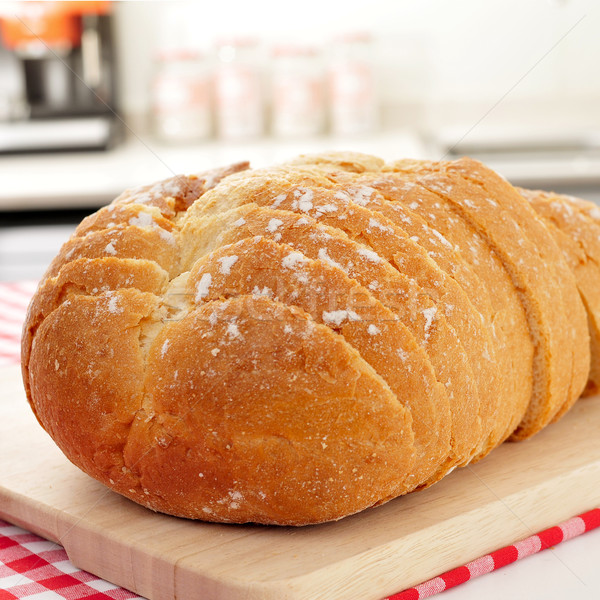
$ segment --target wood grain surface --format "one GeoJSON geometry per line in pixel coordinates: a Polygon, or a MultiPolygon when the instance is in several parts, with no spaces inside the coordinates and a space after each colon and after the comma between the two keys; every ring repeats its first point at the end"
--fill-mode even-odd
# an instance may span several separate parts
{"type": "Polygon", "coordinates": [[[378,600],[600,504],[600,396],[581,400],[564,419],[527,442],[503,445],[481,462],[457,471],[428,490],[404,497],[335,523],[299,528],[206,524],[153,513],[115,494],[71,465],[40,427],[27,406],[18,368],[0,370],[0,517],[62,544],[75,565],[151,599],[252,600],[348,599],[378,600]]]}

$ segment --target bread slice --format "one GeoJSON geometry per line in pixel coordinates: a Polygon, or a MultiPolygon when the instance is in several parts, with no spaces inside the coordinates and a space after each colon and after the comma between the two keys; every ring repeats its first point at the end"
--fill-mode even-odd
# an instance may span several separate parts
{"type": "Polygon", "coordinates": [[[41,323],[64,302],[71,302],[77,295],[90,295],[109,294],[118,290],[129,288],[158,295],[165,290],[168,282],[168,274],[153,261],[128,259],[111,257],[95,259],[79,258],[64,265],[56,277],[49,278],[42,282],[29,306],[22,335],[21,360],[24,384],[29,393],[29,373],[28,368],[33,340],[41,323]]]}
{"type": "Polygon", "coordinates": [[[106,258],[115,257],[147,260],[155,262],[173,277],[179,274],[180,270],[179,262],[180,252],[175,236],[165,230],[155,227],[144,227],[136,225],[117,225],[113,227],[90,232],[81,237],[72,237],[64,244],[44,275],[44,279],[54,277],[59,273],[61,268],[70,262],[80,258],[106,258]]]}
{"type": "Polygon", "coordinates": [[[502,441],[502,412],[508,412],[502,392],[503,380],[496,355],[496,340],[492,337],[493,312],[491,302],[486,288],[461,255],[458,244],[452,245],[436,228],[403,202],[407,186],[395,179],[378,174],[344,177],[336,172],[333,176],[336,181],[344,181],[344,189],[359,205],[381,214],[408,238],[411,244],[420,246],[419,261],[412,266],[414,259],[410,254],[404,255],[402,264],[418,278],[421,273],[430,295],[447,308],[446,317],[453,330],[459,338],[466,352],[477,383],[481,406],[480,411],[485,442],[477,456],[481,457],[490,449],[502,441]],[[433,274],[431,264],[437,265],[437,279],[433,274]],[[431,259],[426,263],[422,260],[425,255],[431,259]]]}
{"type": "MultiPolygon", "coordinates": [[[[595,394],[600,388],[600,224],[595,224],[588,216],[588,212],[579,208],[567,197],[540,191],[535,191],[520,189],[520,193],[527,199],[542,219],[564,255],[568,265],[576,280],[576,284],[587,313],[587,320],[590,339],[590,360],[588,380],[584,394],[595,394]]],[[[595,205],[591,205],[590,211],[594,210],[595,205]]]]}
{"type": "Polygon", "coordinates": [[[483,327],[487,327],[492,340],[493,354],[482,352],[480,361],[482,369],[495,367],[496,376],[490,375],[492,382],[499,381],[487,395],[488,407],[482,414],[487,415],[488,436],[484,448],[477,458],[481,458],[510,435],[525,414],[531,395],[533,346],[530,339],[527,323],[521,304],[507,273],[485,239],[461,217],[445,199],[421,186],[418,181],[401,173],[387,172],[367,181],[389,201],[379,207],[389,218],[401,223],[409,235],[424,247],[433,260],[461,286],[484,320],[483,327]],[[510,379],[503,375],[508,372],[512,373],[510,379]],[[491,366],[486,358],[491,355],[491,366]]]}
{"type": "Polygon", "coordinates": [[[198,216],[205,216],[211,214],[217,214],[233,208],[235,202],[240,202],[239,198],[244,198],[246,202],[255,202],[260,205],[277,208],[278,202],[287,196],[287,190],[293,190],[294,194],[295,207],[301,211],[311,203],[313,198],[313,189],[318,188],[332,189],[336,186],[322,173],[316,168],[309,166],[301,166],[293,168],[283,165],[279,166],[252,170],[248,172],[231,175],[224,180],[215,188],[209,190],[196,201],[181,218],[184,223],[198,216]]]}
{"type": "MultiPolygon", "coordinates": [[[[549,264],[554,270],[555,275],[551,280],[552,287],[548,295],[552,298],[548,303],[556,312],[556,291],[562,296],[564,309],[562,326],[557,325],[558,335],[563,336],[570,340],[572,353],[571,372],[566,400],[556,413],[551,421],[555,421],[569,410],[584,390],[588,379],[590,360],[589,337],[585,307],[577,290],[576,280],[559,248],[541,220],[527,202],[523,202],[521,194],[501,176],[473,159],[462,159],[451,164],[451,168],[460,171],[465,178],[501,199],[503,204],[508,210],[512,210],[540,257],[542,267],[549,264]]],[[[551,323],[559,323],[554,321],[550,312],[551,323]]],[[[518,430],[514,436],[520,435],[518,430]]]]}
{"type": "MultiPolygon", "coordinates": [[[[156,295],[131,288],[105,291],[93,295],[79,294],[66,298],[48,313],[37,329],[33,339],[27,374],[31,405],[40,422],[71,461],[94,477],[108,483],[123,467],[123,451],[128,438],[131,422],[143,399],[145,373],[143,355],[140,345],[141,323],[157,309],[159,301],[156,295]]],[[[131,478],[124,477],[124,484],[131,485],[131,478]]]]}
{"type": "MultiPolygon", "coordinates": [[[[522,301],[535,347],[533,393],[525,416],[513,434],[514,439],[523,439],[532,435],[553,419],[564,403],[580,395],[579,382],[572,382],[574,342],[572,331],[567,322],[566,311],[571,305],[564,305],[561,282],[556,275],[559,264],[561,271],[568,271],[561,254],[548,233],[538,221],[533,211],[510,186],[499,193],[494,191],[494,185],[498,185],[493,175],[484,174],[484,168],[473,162],[466,164],[436,164],[410,165],[407,170],[426,188],[449,201],[463,217],[473,225],[489,242],[507,270],[522,301]],[[486,188],[467,177],[466,172],[494,181],[486,188]]],[[[572,286],[573,282],[565,275],[564,286],[572,286]]],[[[573,308],[576,312],[578,307],[574,302],[573,308]]]]}

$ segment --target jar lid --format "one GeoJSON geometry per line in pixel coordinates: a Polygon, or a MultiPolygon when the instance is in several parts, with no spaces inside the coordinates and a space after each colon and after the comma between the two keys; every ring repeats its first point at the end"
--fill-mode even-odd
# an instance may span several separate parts
{"type": "Polygon", "coordinates": [[[155,59],[159,62],[190,61],[204,59],[204,54],[199,50],[188,48],[164,48],[159,50],[156,52],[155,59]]]}
{"type": "Polygon", "coordinates": [[[338,34],[333,37],[333,41],[337,43],[344,44],[361,44],[370,43],[374,40],[372,34],[366,31],[362,31],[353,31],[345,32],[338,34]]]}
{"type": "Polygon", "coordinates": [[[218,48],[229,46],[237,48],[250,47],[258,45],[258,41],[255,37],[249,36],[238,35],[236,36],[225,36],[218,38],[215,42],[215,46],[218,48]]]}
{"type": "Polygon", "coordinates": [[[318,49],[314,46],[306,44],[301,44],[288,43],[284,44],[278,44],[272,48],[272,54],[276,57],[289,57],[316,56],[318,53],[318,49]]]}

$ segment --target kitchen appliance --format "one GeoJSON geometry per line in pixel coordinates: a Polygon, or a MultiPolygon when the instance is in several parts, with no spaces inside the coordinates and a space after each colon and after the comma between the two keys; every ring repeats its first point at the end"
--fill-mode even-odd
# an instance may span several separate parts
{"type": "Polygon", "coordinates": [[[74,2],[5,2],[0,9],[0,153],[107,148],[115,142],[118,134],[118,122],[116,118],[114,46],[112,36],[111,3],[106,1],[74,2]]]}

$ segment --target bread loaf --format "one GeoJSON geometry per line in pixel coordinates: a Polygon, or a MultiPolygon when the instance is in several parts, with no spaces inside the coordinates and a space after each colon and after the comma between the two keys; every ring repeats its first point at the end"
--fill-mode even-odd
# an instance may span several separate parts
{"type": "Polygon", "coordinates": [[[600,385],[600,211],[585,201],[517,189],[482,164],[468,158],[450,162],[400,161],[389,164],[375,157],[353,153],[328,153],[301,157],[276,167],[252,170],[244,163],[198,175],[176,177],[125,193],[83,221],[49,267],[29,307],[22,341],[22,369],[28,399],[39,421],[73,463],[115,491],[151,509],[178,516],[220,522],[302,525],[338,519],[434,483],[451,471],[480,459],[506,439],[524,440],[562,416],[583,392],[594,393],[600,385]]]}

